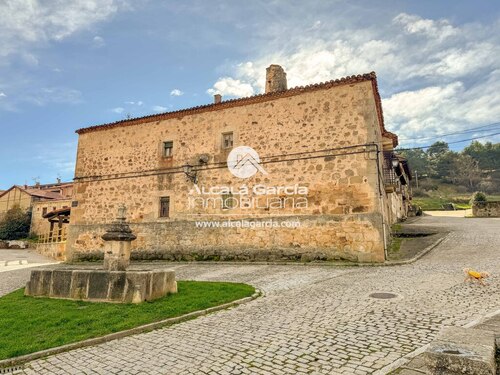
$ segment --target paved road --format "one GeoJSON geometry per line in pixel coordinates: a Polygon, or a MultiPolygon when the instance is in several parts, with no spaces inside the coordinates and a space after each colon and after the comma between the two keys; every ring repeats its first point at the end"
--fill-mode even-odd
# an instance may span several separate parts
{"type": "Polygon", "coordinates": [[[422,217],[412,225],[433,226],[452,231],[440,245],[418,262],[405,266],[340,268],[321,266],[277,266],[210,264],[206,265],[174,265],[179,279],[230,280],[250,283],[265,290],[266,296],[236,308],[216,313],[167,328],[114,341],[93,347],[80,349],[32,362],[20,373],[31,374],[287,374],[307,373],[314,374],[360,374],[383,373],[386,366],[431,341],[443,325],[462,325],[500,308],[499,290],[500,284],[500,219],[476,219],[433,217],[422,217]],[[490,271],[493,276],[487,287],[463,284],[462,270],[465,266],[490,271]],[[368,297],[371,292],[390,292],[398,294],[398,298],[382,300],[368,297]]]}
{"type": "Polygon", "coordinates": [[[56,261],[38,254],[34,249],[0,249],[0,296],[10,292],[24,285],[29,277],[31,267],[52,264],[56,261]]]}

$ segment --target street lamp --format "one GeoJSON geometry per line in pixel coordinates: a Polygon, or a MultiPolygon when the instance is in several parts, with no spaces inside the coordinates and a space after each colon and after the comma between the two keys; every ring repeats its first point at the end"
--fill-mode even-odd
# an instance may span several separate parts
{"type": "Polygon", "coordinates": [[[392,157],[391,161],[392,165],[393,168],[397,168],[399,166],[400,162],[398,158],[396,157],[392,157]]]}

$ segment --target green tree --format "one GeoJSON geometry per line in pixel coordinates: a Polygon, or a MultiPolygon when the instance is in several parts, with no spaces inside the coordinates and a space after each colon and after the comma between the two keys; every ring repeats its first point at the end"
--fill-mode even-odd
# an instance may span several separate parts
{"type": "Polygon", "coordinates": [[[479,166],[482,170],[491,171],[500,169],[500,143],[492,144],[491,142],[487,142],[483,144],[478,141],[473,141],[470,145],[463,149],[463,153],[467,155],[478,161],[479,166]]]}
{"type": "Polygon", "coordinates": [[[434,154],[435,156],[431,159],[432,171],[433,176],[438,178],[445,182],[451,183],[456,182],[455,177],[457,173],[459,154],[455,152],[451,151],[446,151],[440,153],[434,154]]]}
{"type": "Polygon", "coordinates": [[[427,154],[421,149],[416,149],[412,150],[406,150],[398,152],[407,159],[410,167],[413,172],[417,171],[419,175],[424,175],[429,173],[430,169],[429,160],[427,154]]]}
{"type": "Polygon", "coordinates": [[[427,153],[431,158],[435,158],[441,156],[447,152],[449,151],[449,147],[447,143],[443,141],[438,141],[434,143],[428,148],[427,153]]]}
{"type": "Polygon", "coordinates": [[[30,229],[31,217],[31,213],[22,209],[18,206],[14,206],[14,207],[8,210],[2,220],[0,220],[0,240],[15,240],[28,237],[30,229]]]}
{"type": "Polygon", "coordinates": [[[482,174],[479,165],[478,161],[466,154],[460,153],[454,161],[455,164],[453,170],[454,175],[452,178],[452,182],[467,187],[469,191],[476,189],[482,179],[482,174]]]}

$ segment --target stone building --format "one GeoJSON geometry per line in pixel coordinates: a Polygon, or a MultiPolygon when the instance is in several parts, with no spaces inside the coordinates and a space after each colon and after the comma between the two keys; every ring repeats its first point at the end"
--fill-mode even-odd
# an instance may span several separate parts
{"type": "Polygon", "coordinates": [[[17,206],[24,210],[31,212],[32,217],[30,232],[37,235],[49,232],[51,225],[45,216],[53,211],[59,210],[63,208],[69,208],[71,204],[71,197],[73,193],[73,182],[64,182],[58,181],[57,183],[47,184],[38,184],[30,186],[26,185],[23,186],[15,185],[0,194],[0,218],[10,209],[17,206]]]}
{"type": "Polygon", "coordinates": [[[75,177],[75,192],[68,237],[67,258],[74,259],[98,255],[103,245],[101,238],[107,224],[113,220],[118,205],[125,204],[128,209],[128,221],[137,238],[133,243],[133,258],[252,260],[285,260],[344,259],[368,262],[383,262],[392,223],[405,217],[407,206],[400,186],[407,186],[409,172],[393,152],[398,136],[385,130],[380,97],[375,73],[353,76],[312,85],[287,89],[286,75],[281,67],[272,64],[267,70],[266,93],[250,97],[223,101],[218,94],[212,104],[80,129],[75,177]]]}

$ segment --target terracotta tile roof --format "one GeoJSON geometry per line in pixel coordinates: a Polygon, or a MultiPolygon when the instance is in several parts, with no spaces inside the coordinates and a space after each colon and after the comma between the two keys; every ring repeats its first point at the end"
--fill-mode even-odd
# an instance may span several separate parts
{"type": "Polygon", "coordinates": [[[28,194],[32,196],[49,199],[55,200],[60,199],[65,199],[65,197],[59,193],[44,190],[36,189],[25,189],[21,187],[17,186],[28,194]]]}
{"type": "Polygon", "coordinates": [[[87,127],[76,130],[76,134],[82,134],[90,132],[104,130],[117,127],[128,126],[174,118],[205,112],[221,110],[234,107],[249,105],[302,94],[302,93],[331,88],[332,87],[367,81],[372,81],[380,126],[383,136],[387,137],[392,139],[394,147],[399,143],[396,134],[389,132],[385,129],[380,95],[378,89],[377,81],[375,72],[371,72],[363,75],[355,75],[342,78],[321,83],[295,87],[284,91],[261,94],[243,98],[233,99],[211,104],[193,107],[185,109],[123,120],[104,124],[87,127]]]}
{"type": "Polygon", "coordinates": [[[75,183],[71,182],[61,182],[59,183],[40,184],[38,185],[27,185],[27,188],[30,189],[44,189],[57,188],[71,186],[75,183]]]}

